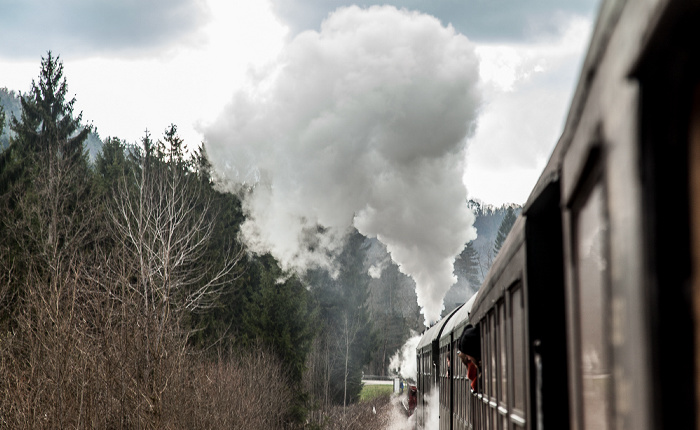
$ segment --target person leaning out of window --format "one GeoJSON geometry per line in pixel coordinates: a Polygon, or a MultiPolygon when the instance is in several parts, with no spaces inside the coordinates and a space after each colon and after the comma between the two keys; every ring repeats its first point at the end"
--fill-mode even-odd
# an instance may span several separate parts
{"type": "Polygon", "coordinates": [[[464,365],[467,366],[467,376],[471,383],[471,388],[473,391],[477,391],[478,381],[481,365],[481,353],[480,334],[478,328],[471,325],[468,325],[464,330],[458,341],[458,356],[464,365]]]}

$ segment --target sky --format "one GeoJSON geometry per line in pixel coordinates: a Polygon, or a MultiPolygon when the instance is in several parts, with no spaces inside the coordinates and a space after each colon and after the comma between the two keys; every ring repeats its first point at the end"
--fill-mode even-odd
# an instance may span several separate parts
{"type": "Polygon", "coordinates": [[[158,138],[171,122],[192,149],[203,140],[222,181],[233,191],[247,186],[252,192],[244,205],[248,218],[242,230],[250,249],[273,252],[286,270],[319,266],[334,270],[332,261],[350,224],[367,237],[380,239],[401,271],[417,281],[417,299],[428,321],[438,318],[444,294],[454,282],[452,263],[466,242],[476,237],[473,215],[463,205],[468,197],[496,205],[525,202],[561,132],[597,12],[598,0],[391,0],[380,4],[334,0],[64,0],[56,3],[39,0],[0,0],[0,71],[0,86],[26,92],[39,73],[40,59],[50,50],[62,58],[70,96],[76,96],[76,107],[103,138],[114,136],[136,143],[147,131],[158,138]]]}
{"type": "MultiPolygon", "coordinates": [[[[152,0],[145,2],[134,0],[65,0],[51,3],[40,0],[0,0],[0,65],[0,85],[25,92],[38,74],[40,58],[50,49],[63,60],[70,91],[85,119],[93,122],[102,137],[117,136],[136,142],[147,129],[157,137],[171,123],[175,123],[190,146],[197,146],[203,137],[202,127],[213,120],[231,98],[234,91],[243,85],[251,65],[256,68],[274,59],[294,37],[307,30],[318,31],[324,19],[337,9],[354,3],[342,0],[152,0]]],[[[524,203],[560,133],[598,6],[598,0],[391,0],[383,3],[436,16],[443,25],[450,25],[477,45],[486,97],[475,134],[470,141],[465,181],[470,196],[491,204],[524,203]]],[[[363,8],[372,2],[354,2],[363,8]]]]}

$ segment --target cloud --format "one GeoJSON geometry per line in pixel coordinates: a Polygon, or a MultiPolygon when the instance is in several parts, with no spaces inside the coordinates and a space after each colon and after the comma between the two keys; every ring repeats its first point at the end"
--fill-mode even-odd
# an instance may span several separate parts
{"type": "MultiPolygon", "coordinates": [[[[555,23],[560,15],[585,17],[592,19],[600,0],[495,0],[483,1],[469,0],[465,1],[445,0],[385,0],[382,4],[418,11],[435,16],[445,25],[451,24],[460,32],[474,41],[495,41],[508,42],[530,40],[543,34],[556,34],[558,29],[555,23]]],[[[273,0],[274,9],[278,16],[290,26],[293,35],[309,29],[318,30],[320,22],[337,8],[359,3],[352,0],[273,0]]]]}
{"type": "Polygon", "coordinates": [[[154,53],[177,43],[196,43],[201,36],[198,31],[210,18],[209,11],[204,0],[119,0],[74,0],[54,1],[32,0],[0,0],[0,39],[6,41],[0,45],[0,55],[10,58],[38,58],[50,49],[65,55],[82,56],[93,54],[113,54],[132,55],[142,53],[154,53]]]}
{"type": "MultiPolygon", "coordinates": [[[[112,55],[77,58],[64,55],[62,51],[54,51],[64,63],[64,74],[68,82],[69,95],[76,97],[76,112],[83,112],[85,120],[93,123],[102,138],[117,136],[129,142],[137,142],[148,128],[155,139],[161,137],[164,129],[171,123],[178,125],[178,132],[189,148],[196,148],[203,138],[198,126],[212,121],[229,101],[234,90],[242,86],[250,66],[264,64],[275,58],[284,45],[286,30],[270,10],[269,2],[258,0],[207,0],[207,7],[214,18],[201,29],[206,41],[202,46],[178,45],[172,47],[172,52],[164,53],[156,58],[140,56],[126,58],[112,55]]],[[[40,68],[40,58],[46,51],[29,60],[6,59],[0,56],[0,85],[16,90],[27,91],[40,68]]]]}
{"type": "Polygon", "coordinates": [[[351,224],[363,235],[381,240],[402,272],[416,280],[418,302],[428,322],[439,319],[443,297],[454,281],[453,262],[468,240],[474,239],[473,216],[466,206],[466,190],[462,181],[467,137],[472,135],[481,98],[478,88],[478,62],[472,42],[430,16],[389,7],[349,8],[340,9],[325,20],[320,30],[301,33],[287,46],[277,63],[252,75],[248,91],[239,91],[218,120],[205,131],[205,142],[213,163],[231,184],[247,184],[250,188],[244,202],[248,218],[241,231],[252,250],[272,253],[286,269],[302,269],[313,266],[332,267],[332,258],[351,224]]]}
{"type": "Polygon", "coordinates": [[[476,50],[481,60],[480,72],[483,83],[484,105],[479,118],[479,127],[470,145],[465,181],[473,197],[489,196],[487,203],[495,204],[512,203],[524,203],[560,136],[581,65],[582,56],[590,36],[592,21],[578,17],[560,16],[557,22],[558,36],[542,38],[529,43],[511,44],[479,44],[476,50]]]}

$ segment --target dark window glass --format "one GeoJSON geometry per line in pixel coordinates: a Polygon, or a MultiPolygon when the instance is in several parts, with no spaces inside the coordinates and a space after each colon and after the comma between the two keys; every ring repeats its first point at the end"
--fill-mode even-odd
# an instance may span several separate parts
{"type": "Polygon", "coordinates": [[[522,288],[519,286],[512,291],[511,300],[511,306],[512,316],[511,320],[512,326],[511,331],[513,334],[513,375],[514,407],[522,414],[525,410],[525,353],[524,349],[525,345],[524,340],[524,316],[523,311],[522,288]]]}
{"type": "Polygon", "coordinates": [[[483,388],[482,392],[484,396],[488,396],[490,392],[490,387],[489,383],[490,379],[490,370],[488,365],[490,358],[489,344],[488,339],[490,335],[490,332],[488,324],[488,317],[485,317],[482,323],[482,335],[481,339],[482,347],[482,380],[483,388]]]}
{"type": "Polygon", "coordinates": [[[507,401],[507,382],[508,378],[507,365],[506,328],[506,315],[504,302],[500,302],[498,305],[498,313],[499,319],[498,323],[499,333],[499,350],[500,378],[501,382],[499,399],[500,399],[502,406],[506,407],[507,401]]]}
{"type": "Polygon", "coordinates": [[[489,338],[489,342],[491,353],[489,363],[489,372],[491,376],[491,381],[490,385],[491,389],[490,396],[494,402],[496,401],[499,382],[498,377],[498,369],[497,362],[499,353],[497,339],[498,332],[496,328],[496,315],[494,311],[491,311],[489,315],[489,323],[491,336],[489,338]]]}

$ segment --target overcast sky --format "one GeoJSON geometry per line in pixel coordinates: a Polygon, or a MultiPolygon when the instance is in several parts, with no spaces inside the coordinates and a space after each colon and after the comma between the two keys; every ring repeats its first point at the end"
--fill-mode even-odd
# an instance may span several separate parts
{"type": "Polygon", "coordinates": [[[258,185],[244,206],[249,216],[242,230],[251,249],[272,252],[286,269],[321,265],[333,270],[328,259],[337,250],[348,224],[384,243],[401,271],[416,280],[418,301],[429,323],[440,315],[444,294],[454,281],[451,265],[468,240],[474,239],[473,216],[464,208],[467,197],[493,204],[524,203],[559,137],[597,12],[599,0],[391,0],[381,4],[333,0],[62,0],[0,0],[0,86],[26,92],[39,73],[40,57],[50,50],[62,58],[70,95],[77,98],[76,108],[96,127],[101,137],[116,136],[135,143],[148,129],[156,139],[173,122],[190,148],[204,141],[214,164],[234,189],[241,181],[258,185]]]}
{"type": "MultiPolygon", "coordinates": [[[[112,134],[135,142],[147,128],[157,137],[171,123],[177,124],[184,138],[194,147],[203,139],[202,127],[213,120],[243,82],[251,64],[258,67],[275,58],[298,34],[307,30],[320,31],[322,21],[339,7],[356,4],[363,8],[374,3],[339,0],[148,0],[65,0],[54,2],[39,0],[0,0],[0,85],[25,92],[38,74],[40,58],[49,48],[63,59],[71,93],[86,118],[95,124],[102,138],[112,134]]],[[[450,25],[477,45],[485,98],[475,135],[471,138],[465,179],[469,195],[493,204],[524,203],[560,132],[600,0],[390,0],[384,3],[434,16],[445,26],[450,25]]]]}

